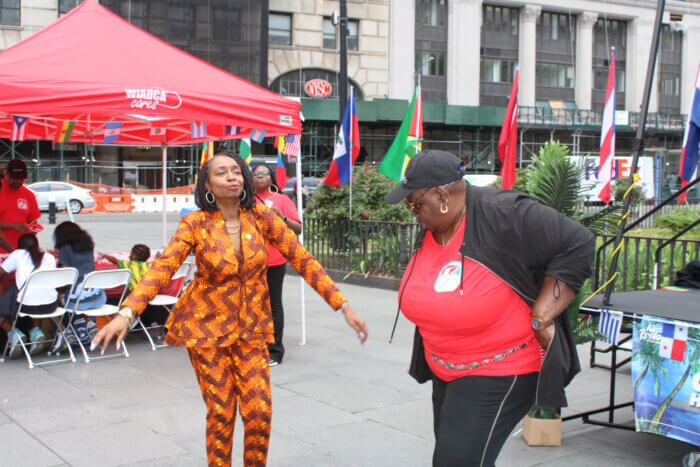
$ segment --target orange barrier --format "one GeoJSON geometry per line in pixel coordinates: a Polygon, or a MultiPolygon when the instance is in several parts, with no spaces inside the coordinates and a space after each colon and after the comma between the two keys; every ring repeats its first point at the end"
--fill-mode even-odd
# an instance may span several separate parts
{"type": "MultiPolygon", "coordinates": [[[[93,194],[115,194],[152,195],[158,195],[162,194],[162,189],[147,189],[125,188],[102,184],[100,183],[84,183],[71,180],[65,180],[77,186],[90,190],[93,194]]],[[[175,195],[177,194],[184,195],[193,194],[195,184],[177,187],[168,187],[165,192],[169,195],[175,195]]]]}
{"type": "Polygon", "coordinates": [[[95,212],[131,212],[133,209],[133,202],[131,194],[101,194],[93,193],[92,195],[96,202],[95,212]]]}

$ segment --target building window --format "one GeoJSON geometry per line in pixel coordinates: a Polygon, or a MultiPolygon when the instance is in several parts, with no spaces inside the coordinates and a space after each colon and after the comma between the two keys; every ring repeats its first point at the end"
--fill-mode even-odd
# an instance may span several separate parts
{"type": "Polygon", "coordinates": [[[483,57],[481,59],[480,75],[481,73],[480,79],[482,82],[501,83],[512,83],[515,75],[516,64],[515,60],[507,60],[483,57]]]}
{"type": "MultiPolygon", "coordinates": [[[[290,71],[274,79],[269,88],[273,91],[286,96],[300,96],[305,97],[304,85],[309,81],[315,79],[323,79],[331,84],[331,94],[325,98],[338,98],[338,73],[322,69],[304,68],[301,72],[297,70],[290,71]]],[[[348,85],[353,85],[355,94],[357,100],[364,100],[362,89],[352,80],[348,78],[348,85]]]]}
{"type": "Polygon", "coordinates": [[[119,15],[125,18],[133,24],[142,29],[146,29],[147,25],[148,7],[145,0],[135,0],[127,1],[121,0],[119,15]]]}
{"type": "Polygon", "coordinates": [[[230,42],[235,41],[239,41],[241,37],[241,15],[239,10],[233,9],[231,10],[215,9],[213,11],[213,39],[216,41],[230,42]]]}
{"type": "Polygon", "coordinates": [[[416,0],[417,5],[417,19],[419,23],[428,26],[446,26],[446,0],[416,0]]]}
{"type": "Polygon", "coordinates": [[[483,6],[483,32],[489,32],[504,33],[514,36],[518,36],[518,17],[519,19],[518,9],[486,5],[483,6]]]}
{"type": "Polygon", "coordinates": [[[673,31],[667,23],[662,26],[662,42],[661,46],[663,51],[676,53],[680,53],[682,42],[682,33],[679,31],[673,31]]]}
{"type": "Polygon", "coordinates": [[[359,20],[348,20],[347,25],[347,49],[353,51],[358,51],[358,42],[359,20]]]}
{"type": "MultiPolygon", "coordinates": [[[[59,0],[59,15],[65,14],[66,13],[77,6],[82,1],[80,0],[59,0]]],[[[2,3],[6,2],[3,0],[2,3]]]]}
{"type": "Polygon", "coordinates": [[[680,96],[680,77],[675,73],[665,73],[661,72],[659,78],[659,90],[661,94],[668,96],[680,96]]]}
{"type": "Polygon", "coordinates": [[[194,37],[194,28],[195,24],[194,19],[194,7],[190,6],[181,6],[169,5],[168,10],[168,36],[169,42],[176,44],[189,44],[191,39],[194,37]]]}
{"type": "Polygon", "coordinates": [[[323,49],[331,49],[335,50],[337,46],[336,33],[336,26],[332,22],[331,17],[324,17],[323,22],[323,49]]]}
{"type": "Polygon", "coordinates": [[[536,75],[537,86],[555,87],[564,88],[574,88],[574,68],[573,66],[554,63],[538,63],[536,75]]]}
{"type": "Polygon", "coordinates": [[[0,24],[6,25],[19,26],[20,24],[20,0],[0,0],[0,24]]]}
{"type": "Polygon", "coordinates": [[[269,13],[269,44],[274,45],[291,45],[292,43],[291,37],[292,33],[292,18],[291,14],[279,13],[269,13]]]}
{"type": "Polygon", "coordinates": [[[437,51],[424,51],[418,50],[416,52],[416,56],[415,68],[424,76],[445,76],[445,53],[437,51]]]}
{"type": "Polygon", "coordinates": [[[667,24],[663,24],[661,32],[661,50],[659,54],[658,73],[658,85],[659,99],[658,106],[659,112],[676,113],[680,113],[680,91],[681,81],[683,34],[679,31],[675,31],[667,24]]]}
{"type": "MultiPolygon", "coordinates": [[[[593,71],[594,75],[593,84],[593,90],[607,91],[607,86],[609,65],[606,67],[596,67],[593,71]]],[[[625,70],[618,67],[618,63],[616,63],[615,78],[616,97],[619,99],[619,94],[625,92],[625,70]]]]}

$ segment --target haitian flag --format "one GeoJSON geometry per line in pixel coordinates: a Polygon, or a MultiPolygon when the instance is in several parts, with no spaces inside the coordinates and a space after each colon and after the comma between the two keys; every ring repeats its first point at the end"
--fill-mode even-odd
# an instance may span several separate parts
{"type": "MultiPolygon", "coordinates": [[[[694,92],[685,130],[680,165],[679,174],[682,181],[682,188],[695,179],[697,174],[698,156],[698,146],[700,143],[700,65],[697,72],[694,92]]],[[[679,204],[684,202],[687,194],[686,191],[679,196],[679,204]]]]}
{"type": "Polygon", "coordinates": [[[104,138],[104,144],[113,143],[118,141],[120,132],[122,126],[122,122],[110,121],[105,123],[104,138]]]}
{"type": "Polygon", "coordinates": [[[352,174],[352,167],[358,156],[360,148],[359,124],[354,96],[354,91],[351,87],[351,90],[337,139],[332,162],[327,175],[323,182],[332,186],[341,186],[350,181],[352,174]]]}

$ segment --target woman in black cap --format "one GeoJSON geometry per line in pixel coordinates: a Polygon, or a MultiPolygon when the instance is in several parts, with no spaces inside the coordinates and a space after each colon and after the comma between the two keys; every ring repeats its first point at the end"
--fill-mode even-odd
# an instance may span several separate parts
{"type": "Polygon", "coordinates": [[[403,183],[384,197],[390,205],[404,200],[424,232],[404,275],[399,292],[399,307],[416,328],[410,374],[420,382],[433,381],[433,406],[436,443],[433,458],[434,466],[492,466],[509,434],[533,404],[561,407],[566,406],[564,388],[580,369],[568,314],[563,312],[583,283],[590,275],[594,249],[594,237],[586,228],[518,191],[472,186],[463,180],[464,170],[456,156],[442,151],[420,152],[408,165],[403,183]]]}

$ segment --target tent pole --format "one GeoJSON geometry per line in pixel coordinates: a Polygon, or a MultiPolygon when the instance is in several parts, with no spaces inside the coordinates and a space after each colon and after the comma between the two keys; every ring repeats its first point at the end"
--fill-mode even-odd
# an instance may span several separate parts
{"type": "Polygon", "coordinates": [[[163,249],[167,244],[167,217],[166,213],[167,205],[167,174],[166,170],[167,162],[167,144],[164,143],[162,146],[162,195],[163,199],[162,210],[162,241],[163,249]]]}
{"type": "MultiPolygon", "coordinates": [[[[297,157],[296,171],[297,201],[297,208],[302,226],[304,225],[303,202],[301,160],[301,149],[297,157]]],[[[305,281],[303,276],[300,276],[300,297],[302,336],[299,345],[306,345],[306,334],[305,303],[305,281]]],[[[303,229],[302,232],[298,237],[299,241],[303,246],[303,229]]],[[[299,144],[301,147],[301,134],[299,134],[299,144]]]]}

